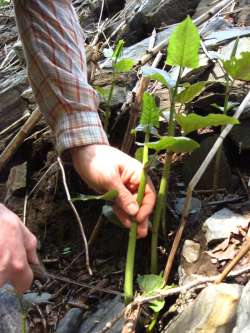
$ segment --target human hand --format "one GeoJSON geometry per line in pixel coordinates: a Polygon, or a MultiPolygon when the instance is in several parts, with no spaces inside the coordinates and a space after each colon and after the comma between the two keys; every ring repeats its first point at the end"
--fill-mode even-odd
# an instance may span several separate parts
{"type": "Polygon", "coordinates": [[[138,238],[146,237],[148,230],[148,218],[154,207],[156,197],[154,187],[150,179],[148,179],[142,204],[140,209],[136,201],[137,191],[139,186],[142,170],[142,164],[133,158],[117,149],[106,145],[87,145],[89,146],[78,147],[71,149],[71,154],[75,170],[79,173],[80,177],[93,189],[99,193],[103,193],[110,190],[114,189],[118,191],[118,196],[115,202],[113,209],[115,213],[122,222],[125,227],[130,228],[131,224],[131,216],[134,216],[138,223],[138,238]]]}
{"type": "Polygon", "coordinates": [[[10,282],[17,292],[21,293],[27,290],[31,285],[33,278],[33,274],[29,264],[40,264],[36,253],[37,241],[34,235],[24,226],[19,217],[9,210],[4,205],[0,204],[0,281],[0,287],[4,285],[6,282],[10,282]]]}

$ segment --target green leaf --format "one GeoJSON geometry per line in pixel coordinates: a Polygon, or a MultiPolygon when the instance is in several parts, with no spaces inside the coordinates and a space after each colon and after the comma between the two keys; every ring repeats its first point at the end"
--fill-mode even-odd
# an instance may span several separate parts
{"type": "Polygon", "coordinates": [[[165,305],[165,301],[163,300],[153,300],[155,301],[151,301],[149,306],[155,313],[159,313],[164,307],[165,305]]]}
{"type": "Polygon", "coordinates": [[[137,281],[140,289],[144,295],[149,294],[163,288],[165,283],[165,282],[164,278],[160,275],[151,274],[147,274],[147,275],[138,276],[137,281]]]}
{"type": "Polygon", "coordinates": [[[112,56],[113,61],[117,61],[118,58],[121,57],[121,56],[124,46],[125,43],[124,40],[119,40],[117,44],[116,45],[115,49],[112,56]]]}
{"type": "Polygon", "coordinates": [[[98,200],[102,200],[111,201],[117,198],[118,194],[118,191],[116,190],[111,190],[102,195],[94,196],[96,195],[89,195],[79,194],[77,197],[73,198],[72,199],[73,202],[78,201],[98,200]]]}
{"type": "Polygon", "coordinates": [[[117,73],[124,72],[128,72],[132,69],[135,64],[135,61],[132,59],[126,58],[124,58],[120,60],[114,65],[114,68],[117,73]]]}
{"type": "Polygon", "coordinates": [[[240,56],[240,58],[232,57],[232,59],[226,61],[222,61],[223,63],[224,68],[228,75],[230,75],[233,79],[245,81],[250,81],[250,52],[242,52],[240,56]]]}
{"type": "Polygon", "coordinates": [[[146,91],[143,95],[142,104],[142,110],[140,118],[140,125],[144,127],[146,131],[148,128],[149,132],[151,128],[158,128],[159,126],[160,109],[156,106],[155,97],[150,94],[146,91]]]}
{"type": "Polygon", "coordinates": [[[153,142],[148,143],[147,145],[150,149],[154,149],[158,152],[162,150],[168,150],[168,151],[176,153],[191,152],[198,148],[199,148],[199,144],[195,141],[189,138],[184,137],[180,137],[164,136],[159,141],[153,142]]]}
{"type": "Polygon", "coordinates": [[[124,229],[124,227],[122,223],[118,218],[113,211],[112,207],[108,205],[104,205],[102,208],[102,213],[109,222],[119,227],[124,229]]]}
{"type": "Polygon", "coordinates": [[[173,66],[187,67],[190,68],[197,68],[199,65],[199,56],[200,38],[199,33],[197,28],[189,16],[188,16],[184,21],[178,24],[171,36],[169,41],[168,52],[166,63],[173,66]]]}
{"type": "Polygon", "coordinates": [[[110,88],[105,88],[97,86],[95,86],[95,90],[99,93],[100,97],[101,95],[106,102],[107,100],[110,92],[110,88]]]}
{"type": "Polygon", "coordinates": [[[189,86],[182,91],[182,92],[178,94],[176,98],[176,102],[183,104],[190,103],[195,97],[199,96],[204,89],[205,89],[206,83],[205,81],[201,81],[201,82],[196,83],[189,86]]]}
{"type": "Polygon", "coordinates": [[[135,159],[142,163],[143,161],[143,151],[144,151],[143,147],[141,147],[137,149],[135,153],[135,159]]]}
{"type": "Polygon", "coordinates": [[[236,118],[235,118],[220,114],[210,114],[207,116],[203,117],[193,113],[188,115],[177,114],[176,116],[176,120],[178,123],[182,128],[185,134],[187,134],[201,128],[204,128],[214,126],[223,126],[229,124],[235,125],[240,123],[239,122],[236,118]]]}
{"type": "Polygon", "coordinates": [[[143,76],[156,81],[160,82],[165,86],[169,88],[171,88],[175,87],[176,82],[166,71],[156,68],[145,66],[141,68],[141,71],[143,76]]]}

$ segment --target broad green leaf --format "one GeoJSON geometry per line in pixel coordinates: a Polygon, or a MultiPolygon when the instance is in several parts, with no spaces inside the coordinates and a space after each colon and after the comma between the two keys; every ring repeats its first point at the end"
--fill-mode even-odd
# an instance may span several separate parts
{"type": "Polygon", "coordinates": [[[202,81],[191,85],[183,90],[182,92],[178,94],[176,98],[176,102],[183,104],[190,103],[195,97],[199,96],[204,89],[205,89],[206,83],[205,81],[202,81]]]}
{"type": "Polygon", "coordinates": [[[242,52],[240,56],[240,58],[232,57],[232,59],[226,61],[222,61],[223,63],[224,69],[226,70],[227,74],[231,76],[233,79],[245,81],[250,81],[250,52],[242,52]]]}
{"type": "Polygon", "coordinates": [[[158,152],[162,150],[167,150],[174,153],[178,153],[191,152],[198,148],[199,148],[199,144],[195,141],[189,138],[184,137],[180,137],[164,136],[159,141],[153,142],[148,143],[147,145],[150,149],[154,149],[158,152]]]}
{"type": "Polygon", "coordinates": [[[120,60],[114,65],[114,68],[117,73],[124,72],[129,72],[135,64],[135,61],[132,59],[126,58],[124,58],[120,60]]]}
{"type": "Polygon", "coordinates": [[[156,68],[145,66],[141,68],[141,71],[143,76],[156,81],[160,82],[165,86],[169,88],[173,88],[175,86],[176,82],[166,71],[156,68]]]}
{"type": "Polygon", "coordinates": [[[198,129],[214,126],[223,126],[229,124],[235,125],[240,123],[239,122],[236,118],[235,118],[220,114],[210,114],[207,116],[203,117],[193,113],[188,115],[177,114],[176,116],[176,120],[179,125],[180,125],[184,132],[186,134],[190,133],[198,129]]]}
{"type": "Polygon", "coordinates": [[[160,275],[150,274],[147,275],[139,276],[137,279],[138,284],[140,289],[144,295],[146,294],[150,294],[164,287],[165,282],[164,278],[160,275]]]}
{"type": "Polygon", "coordinates": [[[155,97],[150,94],[146,92],[143,94],[142,105],[142,110],[140,118],[140,124],[141,126],[145,126],[146,130],[152,128],[157,128],[159,127],[159,123],[160,109],[156,106],[155,97]]]}
{"type": "Polygon", "coordinates": [[[142,163],[143,161],[143,147],[141,147],[137,149],[135,153],[135,159],[142,163]]]}
{"type": "Polygon", "coordinates": [[[124,46],[125,43],[124,40],[119,40],[117,44],[116,45],[115,49],[112,56],[113,61],[117,61],[118,58],[121,57],[121,56],[124,46]]]}
{"type": "Polygon", "coordinates": [[[104,48],[103,53],[106,58],[111,59],[112,59],[113,55],[114,52],[112,48],[104,48]]]}
{"type": "Polygon", "coordinates": [[[111,190],[102,195],[94,196],[96,195],[89,195],[79,194],[77,197],[73,198],[72,199],[73,203],[75,201],[80,201],[97,200],[102,200],[111,201],[117,198],[118,194],[118,191],[116,190],[111,190]]]}
{"type": "Polygon", "coordinates": [[[156,313],[158,313],[163,309],[165,305],[165,301],[163,300],[155,300],[151,302],[150,303],[149,307],[156,313]]]}
{"type": "Polygon", "coordinates": [[[177,66],[191,68],[197,68],[199,65],[199,56],[200,38],[199,33],[197,28],[189,16],[184,20],[184,21],[177,25],[169,40],[168,53],[166,63],[173,66],[177,66]]]}
{"type": "Polygon", "coordinates": [[[118,218],[113,211],[112,207],[108,205],[104,205],[102,208],[102,213],[108,221],[117,226],[121,228],[125,228],[124,227],[122,223],[118,218]]]}

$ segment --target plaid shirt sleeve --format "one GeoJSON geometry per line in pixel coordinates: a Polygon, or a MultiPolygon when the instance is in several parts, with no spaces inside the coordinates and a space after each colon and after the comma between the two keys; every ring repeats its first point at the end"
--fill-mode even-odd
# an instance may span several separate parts
{"type": "Polygon", "coordinates": [[[70,0],[14,0],[17,24],[20,36],[22,41],[27,64],[29,79],[35,96],[40,109],[43,113],[52,129],[55,134],[58,152],[61,153],[65,150],[74,147],[92,144],[109,144],[97,112],[99,100],[97,94],[87,81],[87,75],[85,54],[84,47],[84,39],[78,19],[70,0]]]}

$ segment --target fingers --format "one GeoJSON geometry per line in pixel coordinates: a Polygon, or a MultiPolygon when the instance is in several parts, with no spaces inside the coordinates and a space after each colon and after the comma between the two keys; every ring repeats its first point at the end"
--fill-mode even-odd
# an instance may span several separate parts
{"type": "Polygon", "coordinates": [[[120,207],[125,213],[131,216],[135,216],[138,213],[139,209],[138,203],[137,203],[135,198],[131,192],[125,187],[121,181],[121,180],[117,179],[119,180],[112,184],[113,189],[116,189],[118,192],[118,196],[115,201],[116,205],[120,207]]]}
{"type": "Polygon", "coordinates": [[[24,245],[26,252],[28,263],[33,264],[39,264],[39,259],[37,253],[37,240],[35,236],[22,224],[22,229],[23,235],[24,245]]]}
{"type": "Polygon", "coordinates": [[[13,262],[12,267],[12,273],[10,278],[9,281],[13,286],[15,288],[16,292],[21,294],[27,290],[28,290],[32,283],[33,279],[33,273],[29,265],[25,254],[20,259],[13,262]]]}
{"type": "Polygon", "coordinates": [[[156,195],[154,187],[150,179],[148,179],[148,182],[145,188],[144,196],[141,207],[140,208],[136,216],[136,219],[139,223],[144,221],[148,219],[150,217],[149,216],[153,210],[155,203],[156,199],[156,195]]]}
{"type": "MultiPolygon", "coordinates": [[[[131,227],[132,220],[131,222],[131,216],[130,216],[127,214],[117,206],[113,206],[113,210],[116,215],[120,220],[126,229],[131,227]]],[[[147,236],[148,232],[148,220],[147,218],[139,223],[138,222],[137,233],[137,238],[143,238],[147,236]]]]}

